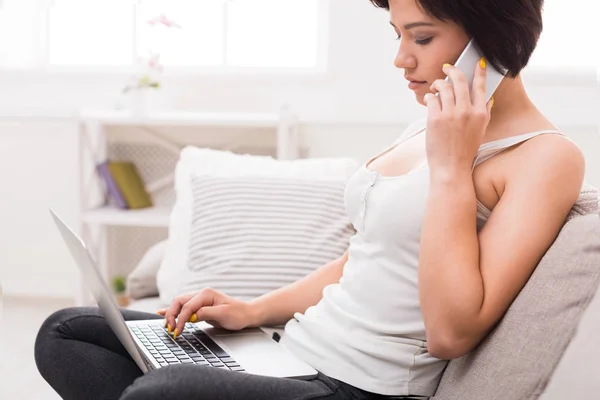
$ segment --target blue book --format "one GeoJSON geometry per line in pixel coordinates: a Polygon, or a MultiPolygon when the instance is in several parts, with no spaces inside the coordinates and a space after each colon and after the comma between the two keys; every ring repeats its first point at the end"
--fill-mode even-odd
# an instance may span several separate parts
{"type": "Polygon", "coordinates": [[[108,167],[110,161],[105,161],[97,166],[97,170],[99,174],[102,178],[105,183],[106,188],[109,198],[115,206],[120,209],[128,209],[127,203],[124,197],[112,175],[108,167]]]}

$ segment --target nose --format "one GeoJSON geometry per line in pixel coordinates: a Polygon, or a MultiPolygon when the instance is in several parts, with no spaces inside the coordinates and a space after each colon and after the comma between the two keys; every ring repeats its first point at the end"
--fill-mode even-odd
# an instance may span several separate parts
{"type": "Polygon", "coordinates": [[[394,67],[401,69],[414,69],[416,66],[416,58],[412,54],[407,47],[408,43],[405,46],[401,40],[394,62],[394,67]]]}

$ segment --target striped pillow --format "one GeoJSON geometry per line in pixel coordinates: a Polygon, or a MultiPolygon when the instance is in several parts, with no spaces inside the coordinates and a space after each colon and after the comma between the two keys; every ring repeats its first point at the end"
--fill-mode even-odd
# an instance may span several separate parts
{"type": "Polygon", "coordinates": [[[188,266],[182,288],[182,292],[191,292],[210,287],[240,299],[250,299],[294,282],[321,266],[343,254],[354,231],[345,211],[344,204],[345,182],[338,180],[320,181],[297,178],[266,177],[256,176],[226,177],[202,175],[193,175],[191,179],[193,207],[188,254],[188,266]]]}

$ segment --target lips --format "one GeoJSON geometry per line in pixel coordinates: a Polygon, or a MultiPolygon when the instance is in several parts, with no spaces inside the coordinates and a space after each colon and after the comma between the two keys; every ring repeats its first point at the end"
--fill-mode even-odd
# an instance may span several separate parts
{"type": "Polygon", "coordinates": [[[413,90],[417,90],[422,88],[423,87],[424,87],[427,82],[425,81],[410,81],[408,85],[409,89],[413,90]]]}
{"type": "Polygon", "coordinates": [[[404,78],[411,83],[425,83],[428,81],[422,81],[412,77],[407,76],[407,77],[404,78]]]}

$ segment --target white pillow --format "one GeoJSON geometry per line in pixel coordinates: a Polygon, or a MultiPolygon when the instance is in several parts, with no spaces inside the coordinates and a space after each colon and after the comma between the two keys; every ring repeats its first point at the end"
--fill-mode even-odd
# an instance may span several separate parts
{"type": "Polygon", "coordinates": [[[286,160],[278,160],[267,156],[241,155],[226,151],[190,147],[183,148],[175,172],[175,185],[176,201],[170,217],[169,232],[165,255],[157,275],[157,284],[162,302],[169,303],[186,289],[186,280],[189,280],[189,256],[194,202],[193,191],[193,178],[199,176],[226,177],[262,177],[300,179],[318,181],[346,182],[358,167],[357,161],[346,158],[333,158],[286,160]]]}
{"type": "Polygon", "coordinates": [[[127,291],[130,298],[135,300],[147,297],[157,296],[159,293],[157,286],[157,274],[164,257],[166,241],[161,241],[150,247],[138,263],[133,271],[127,276],[127,291]]]}

